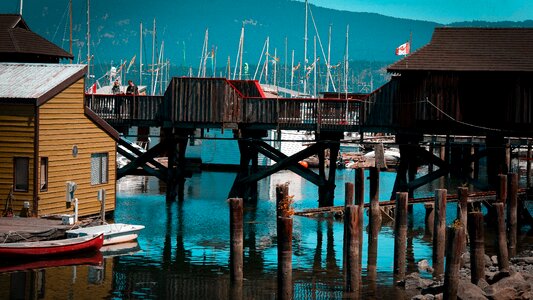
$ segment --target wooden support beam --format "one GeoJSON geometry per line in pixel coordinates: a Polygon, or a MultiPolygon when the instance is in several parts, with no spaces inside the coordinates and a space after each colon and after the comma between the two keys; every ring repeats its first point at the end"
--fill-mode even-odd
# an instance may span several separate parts
{"type": "Polygon", "coordinates": [[[142,167],[146,170],[145,166],[151,170],[155,170],[154,174],[156,176],[160,179],[164,181],[166,180],[166,176],[167,168],[160,163],[153,159],[164,150],[164,143],[159,143],[144,153],[138,152],[141,154],[135,158],[132,154],[122,150],[119,146],[118,152],[125,157],[130,160],[130,163],[123,167],[117,170],[117,177],[121,178],[122,177],[129,174],[134,170],[140,167],[142,167]],[[148,163],[152,165],[156,168],[152,168],[146,165],[148,163]],[[155,174],[159,173],[159,176],[155,174]]]}
{"type": "Polygon", "coordinates": [[[406,186],[410,189],[408,190],[413,190],[419,187],[439,178],[448,174],[448,169],[446,168],[439,168],[439,169],[431,173],[425,175],[414,180],[409,182],[406,186]]]}
{"type": "MultiPolygon", "coordinates": [[[[275,173],[279,171],[287,168],[292,164],[298,164],[299,161],[310,156],[315,153],[319,149],[323,149],[323,145],[321,143],[317,143],[297,153],[290,157],[285,158],[280,160],[275,164],[266,169],[242,179],[237,183],[247,183],[251,182],[258,181],[275,173]]],[[[258,148],[259,152],[263,153],[260,148],[258,148]]]]}

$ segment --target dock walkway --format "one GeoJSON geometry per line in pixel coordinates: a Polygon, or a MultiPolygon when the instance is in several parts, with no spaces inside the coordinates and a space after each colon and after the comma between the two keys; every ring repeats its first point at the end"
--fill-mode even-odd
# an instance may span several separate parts
{"type": "Polygon", "coordinates": [[[32,218],[8,217],[2,217],[0,220],[0,243],[16,242],[23,241],[31,241],[55,239],[64,237],[66,231],[77,225],[63,225],[61,220],[52,219],[32,218]]]}

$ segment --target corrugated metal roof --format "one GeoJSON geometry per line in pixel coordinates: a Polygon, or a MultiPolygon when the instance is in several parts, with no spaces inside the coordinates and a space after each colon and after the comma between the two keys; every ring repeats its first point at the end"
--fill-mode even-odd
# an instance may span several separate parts
{"type": "Polygon", "coordinates": [[[436,28],[429,44],[403,59],[389,66],[388,70],[394,72],[425,70],[452,71],[520,71],[533,72],[533,28],[450,28],[436,28]]]}
{"type": "Polygon", "coordinates": [[[41,64],[19,63],[0,63],[0,98],[38,99],[46,93],[60,85],[65,81],[73,76],[77,73],[82,72],[86,66],[75,64],[41,64]]]}

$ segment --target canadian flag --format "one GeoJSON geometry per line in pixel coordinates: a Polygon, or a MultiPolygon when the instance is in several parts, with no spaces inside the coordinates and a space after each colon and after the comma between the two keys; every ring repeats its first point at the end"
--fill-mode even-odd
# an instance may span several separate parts
{"type": "Polygon", "coordinates": [[[396,52],[395,50],[396,55],[406,55],[410,53],[410,43],[408,42],[405,43],[396,48],[396,52]]]}

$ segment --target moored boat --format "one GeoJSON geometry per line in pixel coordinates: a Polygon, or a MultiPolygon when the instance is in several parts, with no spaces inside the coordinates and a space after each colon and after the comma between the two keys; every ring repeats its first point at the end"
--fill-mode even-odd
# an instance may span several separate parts
{"type": "Polygon", "coordinates": [[[104,239],[103,233],[96,235],[89,235],[80,237],[55,240],[28,242],[4,243],[0,245],[0,257],[23,258],[35,258],[42,257],[63,255],[81,252],[97,251],[102,247],[104,239]]]}
{"type": "Polygon", "coordinates": [[[103,234],[104,238],[103,245],[107,245],[121,243],[136,240],[140,231],[146,227],[142,225],[137,225],[118,223],[114,224],[107,224],[95,226],[87,227],[80,228],[66,231],[68,237],[77,237],[98,234],[103,234]]]}

